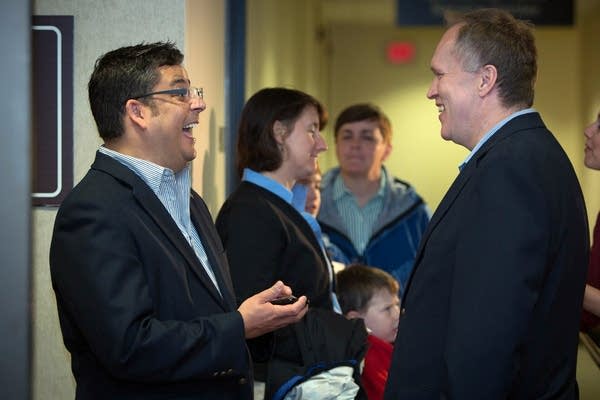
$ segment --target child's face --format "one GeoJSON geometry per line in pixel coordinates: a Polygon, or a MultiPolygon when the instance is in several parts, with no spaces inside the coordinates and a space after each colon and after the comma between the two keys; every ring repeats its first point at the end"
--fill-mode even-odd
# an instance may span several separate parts
{"type": "Polygon", "coordinates": [[[316,217],[319,211],[321,201],[320,188],[322,179],[321,174],[317,171],[308,179],[304,181],[300,181],[305,185],[307,189],[307,193],[305,207],[305,211],[311,214],[316,217]]]}
{"type": "Polygon", "coordinates": [[[316,217],[319,212],[319,208],[321,207],[321,174],[318,170],[308,178],[298,180],[298,182],[306,187],[306,202],[303,209],[314,217],[316,217]]]}
{"type": "Polygon", "coordinates": [[[364,320],[366,326],[371,332],[375,336],[383,340],[393,343],[397,334],[400,310],[400,300],[397,294],[390,293],[386,288],[382,288],[375,292],[368,305],[366,311],[359,314],[364,320]]]}

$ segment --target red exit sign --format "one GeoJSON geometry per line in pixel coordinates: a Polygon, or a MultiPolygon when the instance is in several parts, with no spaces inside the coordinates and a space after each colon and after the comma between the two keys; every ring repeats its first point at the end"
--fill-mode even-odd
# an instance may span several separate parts
{"type": "Polygon", "coordinates": [[[409,42],[390,42],[387,47],[387,59],[390,63],[395,64],[404,64],[412,62],[415,56],[415,47],[413,43],[409,42]]]}

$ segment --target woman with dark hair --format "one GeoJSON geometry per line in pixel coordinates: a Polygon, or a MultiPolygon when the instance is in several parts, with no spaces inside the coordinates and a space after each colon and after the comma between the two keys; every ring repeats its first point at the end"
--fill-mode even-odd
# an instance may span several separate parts
{"type": "MultiPolygon", "coordinates": [[[[257,354],[252,342],[249,343],[254,361],[263,361],[262,365],[255,363],[255,376],[258,381],[266,381],[266,398],[278,398],[275,392],[290,376],[298,374],[298,369],[286,373],[287,365],[306,367],[307,356],[323,361],[339,362],[351,348],[359,349],[355,353],[362,357],[366,335],[363,326],[347,325],[349,321],[333,311],[332,271],[326,255],[310,225],[300,212],[305,211],[294,206],[292,189],[297,181],[308,178],[316,172],[318,155],[328,148],[319,130],[326,119],[324,107],[313,97],[301,91],[284,88],[266,88],[257,92],[247,102],[241,114],[237,143],[237,167],[243,181],[225,202],[216,218],[216,226],[227,254],[235,293],[239,304],[260,288],[268,288],[278,280],[282,280],[297,295],[305,295],[310,303],[309,317],[292,327],[275,331],[273,352],[269,354],[257,354]],[[346,338],[338,333],[333,340],[329,332],[336,329],[340,332],[354,332],[346,338]],[[310,338],[310,346],[305,346],[306,338],[315,333],[315,326],[323,333],[310,338]],[[357,344],[353,347],[346,342],[352,340],[357,344]],[[336,354],[330,357],[326,354],[331,350],[336,354]],[[312,354],[306,355],[307,348],[312,349],[312,354]],[[336,346],[343,350],[340,355],[336,346]],[[318,347],[319,354],[313,354],[318,347]]],[[[272,335],[256,339],[263,344],[273,339],[272,335]]]]}
{"type": "Polygon", "coordinates": [[[320,112],[323,108],[318,101],[309,95],[296,90],[280,88],[267,88],[258,92],[249,99],[242,112],[238,133],[237,152],[237,167],[243,181],[225,202],[217,217],[216,224],[228,255],[235,292],[239,303],[254,293],[253,288],[270,287],[269,282],[281,279],[292,288],[293,293],[306,295],[312,306],[331,309],[332,305],[329,294],[329,274],[326,261],[311,229],[297,209],[292,206],[292,188],[296,182],[313,174],[317,167],[317,155],[328,148],[320,132],[320,112]]]}

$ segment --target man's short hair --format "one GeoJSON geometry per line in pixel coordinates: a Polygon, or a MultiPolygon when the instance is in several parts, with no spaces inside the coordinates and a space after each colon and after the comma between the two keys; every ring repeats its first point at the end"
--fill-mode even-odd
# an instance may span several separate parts
{"type": "Polygon", "coordinates": [[[373,121],[377,122],[385,143],[391,143],[392,135],[392,130],[389,118],[383,113],[379,107],[369,103],[358,104],[352,105],[344,109],[337,117],[334,128],[334,138],[337,139],[341,126],[347,123],[350,123],[364,121],[373,121]]]}
{"type": "Polygon", "coordinates": [[[88,84],[88,91],[91,110],[97,125],[100,137],[105,141],[120,137],[123,133],[123,118],[125,111],[124,107],[127,100],[150,92],[160,80],[159,67],[180,65],[183,60],[183,54],[170,42],[157,42],[155,43],[143,43],[136,45],[124,47],[108,52],[98,58],[88,84]]]}

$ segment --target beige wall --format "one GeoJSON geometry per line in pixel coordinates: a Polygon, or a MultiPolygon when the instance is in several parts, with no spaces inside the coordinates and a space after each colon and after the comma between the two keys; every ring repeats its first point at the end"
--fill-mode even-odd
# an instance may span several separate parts
{"type": "MultiPolygon", "coordinates": [[[[213,211],[223,199],[223,155],[216,150],[217,137],[224,124],[223,56],[224,52],[224,2],[208,0],[122,0],[105,1],[85,0],[72,1],[50,0],[35,0],[33,6],[33,15],[74,15],[74,179],[77,183],[88,170],[100,141],[90,112],[87,97],[87,82],[96,58],[104,52],[125,45],[146,42],[171,40],[186,53],[185,63],[193,83],[206,89],[207,109],[200,117],[200,125],[196,129],[198,160],[194,165],[194,186],[200,193],[204,192],[213,211]]],[[[70,357],[63,344],[57,317],[55,298],[50,283],[48,259],[49,249],[56,208],[35,208],[33,214],[33,294],[32,303],[33,325],[33,399],[74,399],[74,381],[70,369],[70,357]]]]}
{"type": "MultiPolygon", "coordinates": [[[[394,174],[411,182],[434,210],[458,171],[457,166],[467,154],[466,149],[440,139],[436,106],[424,97],[432,77],[429,67],[429,61],[438,40],[443,32],[443,28],[394,28],[394,0],[376,0],[368,2],[357,0],[326,0],[307,2],[303,7],[293,0],[249,0],[248,33],[248,65],[248,94],[265,86],[284,85],[306,90],[326,103],[331,115],[330,124],[325,130],[330,148],[320,159],[324,169],[336,164],[331,130],[336,115],[345,106],[357,101],[371,101],[376,103],[389,115],[394,129],[393,152],[387,164],[394,174]],[[406,40],[415,44],[416,59],[408,65],[391,65],[385,59],[385,45],[392,40],[406,40]],[[306,82],[300,72],[308,69],[320,85],[306,82]],[[293,36],[297,23],[314,32],[293,36]],[[308,38],[314,42],[312,47],[302,42],[308,38]],[[273,13],[268,18],[266,9],[273,13]]],[[[535,31],[539,54],[539,73],[534,107],[538,109],[567,152],[582,181],[590,212],[593,216],[600,207],[600,180],[595,172],[586,171],[582,164],[583,126],[594,117],[600,105],[600,85],[597,70],[600,46],[597,39],[600,35],[600,0],[578,0],[577,5],[577,24],[572,27],[540,27],[535,31]]]]}
{"type": "Polygon", "coordinates": [[[319,0],[247,0],[246,79],[246,98],[263,87],[277,85],[303,90],[318,97],[325,94],[325,89],[321,84],[324,72],[320,62],[324,45],[319,38],[319,0]]]}
{"type": "Polygon", "coordinates": [[[193,85],[205,88],[205,100],[207,108],[200,116],[199,124],[194,130],[194,136],[196,140],[197,157],[193,164],[193,186],[204,198],[214,218],[224,200],[225,176],[225,157],[223,148],[225,125],[225,1],[205,0],[187,0],[185,35],[185,64],[193,85]]]}

